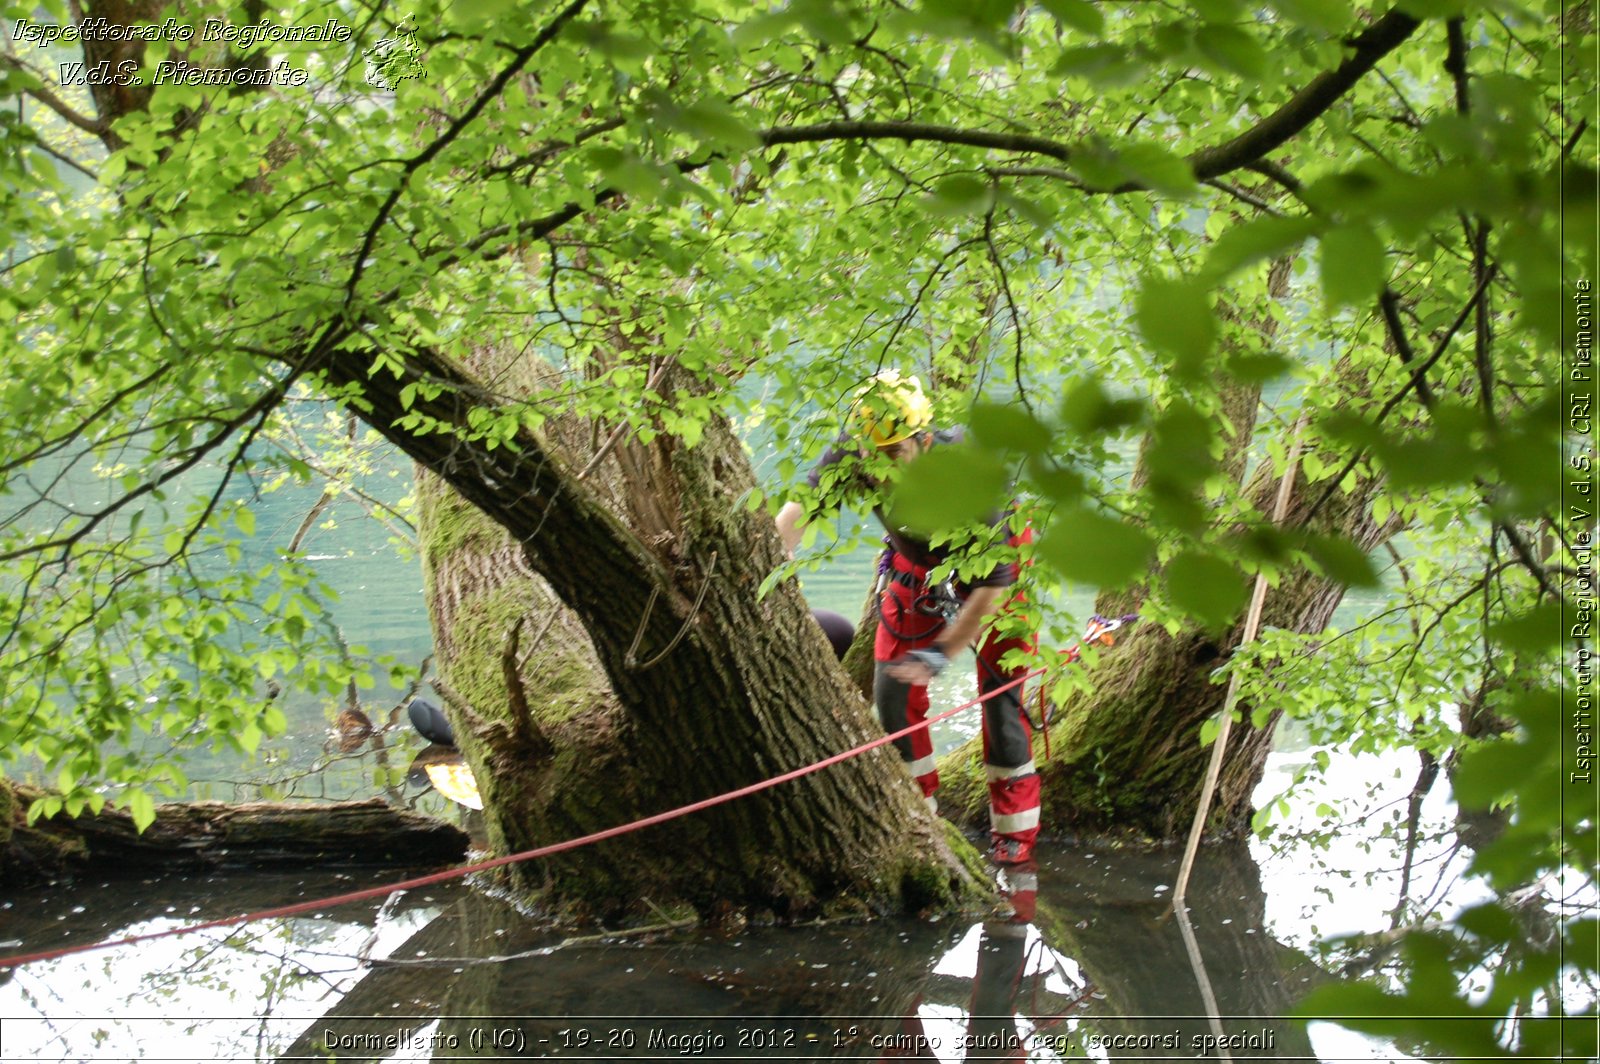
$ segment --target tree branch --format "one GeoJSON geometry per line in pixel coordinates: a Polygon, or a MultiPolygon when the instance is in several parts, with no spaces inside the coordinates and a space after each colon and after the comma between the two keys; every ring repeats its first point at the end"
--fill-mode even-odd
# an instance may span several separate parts
{"type": "Polygon", "coordinates": [[[1389,12],[1356,37],[1351,43],[1354,52],[1336,68],[1315,78],[1279,109],[1242,134],[1223,144],[1193,152],[1188,159],[1198,179],[1205,180],[1248,164],[1267,155],[1298,133],[1323,113],[1381,60],[1407,39],[1420,25],[1418,20],[1396,9],[1389,12]]]}
{"type": "MultiPolygon", "coordinates": [[[[71,125],[101,139],[109,130],[109,125],[105,122],[89,118],[68,105],[43,84],[21,90],[25,94],[45,106],[71,125]]],[[[23,72],[44,82],[44,78],[28,64],[12,55],[0,53],[0,63],[14,70],[23,72]]]]}
{"type": "MultiPolygon", "coordinates": [[[[1393,289],[1386,285],[1380,296],[1379,305],[1387,330],[1402,364],[1411,369],[1415,355],[1399,313],[1399,297],[1393,289]]],[[[1416,374],[1415,384],[1419,399],[1427,409],[1432,410],[1435,405],[1435,398],[1423,372],[1419,370],[1416,374]]]]}
{"type": "Polygon", "coordinates": [[[901,121],[838,120],[803,126],[778,126],[759,131],[757,135],[763,146],[848,140],[865,141],[884,139],[912,142],[922,141],[1011,152],[1019,154],[1042,155],[1064,162],[1070,161],[1071,147],[1046,137],[1019,133],[1002,133],[926,123],[901,121]]]}
{"type": "Polygon", "coordinates": [[[84,524],[69,533],[41,542],[0,553],[0,562],[10,561],[31,554],[43,554],[52,550],[69,551],[105,521],[139,498],[152,493],[194,467],[241,428],[253,420],[258,425],[250,431],[250,439],[259,431],[260,420],[273,410],[299,374],[292,370],[284,380],[277,382],[244,410],[209,438],[192,448],[188,456],[159,475],[148,480],[88,516],[84,524]]]}
{"type": "MultiPolygon", "coordinates": [[[[1373,420],[1373,424],[1380,423],[1424,377],[1425,373],[1440,359],[1447,350],[1451,341],[1484,296],[1497,273],[1496,267],[1491,266],[1469,300],[1437,343],[1429,358],[1415,369],[1402,386],[1380,409],[1373,420]]],[[[1327,487],[1306,513],[1302,522],[1307,524],[1328,500],[1341,482],[1362,458],[1365,449],[1359,447],[1342,469],[1329,480],[1327,487]]]]}
{"type": "Polygon", "coordinates": [[[1504,520],[1497,520],[1496,527],[1506,538],[1523,567],[1534,577],[1544,595],[1557,599],[1560,594],[1559,589],[1553,585],[1546,570],[1537,558],[1531,546],[1520,532],[1511,522],[1504,520]]]}
{"type": "Polygon", "coordinates": [[[35,142],[34,146],[61,163],[74,169],[95,182],[99,182],[99,175],[93,170],[62,152],[52,147],[41,139],[35,142]]]}
{"type": "MultiPolygon", "coordinates": [[[[1277,110],[1245,132],[1225,142],[1193,152],[1186,158],[1198,179],[1204,182],[1263,158],[1316,120],[1383,58],[1411,36],[1421,23],[1398,10],[1392,10],[1351,41],[1354,53],[1333,70],[1319,75],[1277,110]]],[[[1053,139],[1020,133],[1000,133],[913,122],[834,121],[801,127],[774,127],[758,133],[764,145],[837,140],[898,139],[908,141],[927,141],[1044,156],[1070,163],[1071,147],[1053,139]]],[[[1146,186],[1133,181],[1109,191],[1118,193],[1143,190],[1146,186]]]]}
{"type": "Polygon", "coordinates": [[[350,278],[346,285],[345,303],[347,307],[352,303],[378,233],[403,194],[411,175],[438,155],[501,93],[512,78],[587,5],[588,0],[571,0],[536,36],[528,45],[518,50],[511,61],[461,114],[428,146],[405,162],[399,179],[369,225],[354,263],[350,278]]]}
{"type": "MultiPolygon", "coordinates": [[[[1186,158],[1199,181],[1210,181],[1234,169],[1250,167],[1276,179],[1275,168],[1262,158],[1315,120],[1369,70],[1414,32],[1419,22],[1393,10],[1354,39],[1354,54],[1334,70],[1320,75],[1275,112],[1248,131],[1221,144],[1194,152],[1186,158]]],[[[836,120],[803,126],[775,126],[754,132],[762,146],[854,140],[858,141],[893,140],[936,143],[1042,156],[1070,164],[1072,147],[1051,138],[1021,133],[1004,133],[909,121],[836,120]]],[[[447,268],[470,256],[486,259],[500,258],[524,242],[544,239],[568,222],[622,195],[617,188],[596,189],[589,204],[571,202],[540,218],[523,223],[491,227],[437,263],[439,269],[447,268]],[[506,247],[478,254],[480,250],[502,238],[510,238],[506,247]]],[[[351,295],[382,219],[401,194],[397,187],[369,231],[348,290],[351,295]]],[[[696,172],[722,156],[718,152],[695,158],[680,158],[670,164],[683,174],[696,172]]],[[[1081,188],[1081,183],[1063,170],[1018,171],[1018,175],[1061,177],[1081,188]]],[[[1114,194],[1145,190],[1141,183],[1131,182],[1104,192],[1114,194]]]]}

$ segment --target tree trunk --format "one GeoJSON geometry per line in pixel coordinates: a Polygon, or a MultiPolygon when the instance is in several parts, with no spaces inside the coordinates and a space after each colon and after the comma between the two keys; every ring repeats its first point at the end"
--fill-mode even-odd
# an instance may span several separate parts
{"type": "Polygon", "coordinates": [[[851,682],[866,700],[871,700],[876,666],[874,654],[874,647],[879,620],[879,594],[875,577],[866,594],[853,640],[841,663],[851,682]]]}
{"type": "Polygon", "coordinates": [[[380,799],[332,803],[247,803],[197,802],[158,805],[154,822],[140,833],[129,814],[112,806],[74,818],[61,815],[26,825],[25,809],[40,793],[0,782],[0,832],[0,881],[11,883],[75,873],[146,875],[152,870],[189,870],[231,866],[302,865],[308,861],[417,867],[455,862],[464,857],[469,841],[465,832],[441,820],[392,807],[380,799]]]}
{"type": "MultiPolygon", "coordinates": [[[[508,533],[520,563],[496,540],[476,559],[434,559],[435,587],[459,587],[472,610],[459,618],[468,652],[512,645],[492,622],[549,610],[500,570],[527,565],[569,610],[587,635],[612,699],[595,702],[586,676],[555,676],[573,668],[570,656],[528,662],[539,684],[507,683],[504,695],[473,688],[470,715],[458,711],[467,757],[489,802],[485,817],[497,846],[509,849],[552,842],[737,789],[875,738],[863,700],[839,668],[792,581],[759,600],[755,592],[780,559],[771,518],[743,506],[755,478],[727,422],[714,417],[694,448],[663,435],[649,450],[650,495],[666,527],[646,538],[566,464],[548,438],[523,424],[510,439],[483,440],[479,416],[502,413],[502,380],[489,384],[425,342],[390,351],[396,372],[373,373],[375,353],[359,311],[307,331],[298,345],[270,356],[347,401],[354,412],[508,533]],[[550,688],[570,694],[549,705],[527,694],[550,688]],[[502,612],[483,612],[494,598],[502,612]]],[[[661,902],[681,897],[707,913],[723,902],[786,916],[845,908],[918,910],[955,905],[986,890],[967,862],[971,851],[927,811],[894,750],[882,748],[760,794],[539,865],[515,865],[508,874],[521,891],[598,914],[621,912],[648,895],[661,902]]],[[[147,104],[147,100],[96,100],[106,124],[147,104]]],[[[446,667],[446,682],[478,669],[493,674],[491,662],[446,667]]],[[[455,551],[482,549],[463,539],[455,551]]],[[[436,622],[458,623],[440,609],[436,622]]]]}
{"type": "MultiPolygon", "coordinates": [[[[732,427],[715,419],[692,449],[665,435],[646,448],[630,442],[614,450],[608,471],[625,498],[648,492],[649,510],[634,513],[638,534],[602,499],[605,488],[571,474],[561,440],[524,433],[514,448],[491,450],[440,434],[413,436],[395,427],[394,391],[377,388],[354,363],[374,407],[368,420],[442,478],[424,478],[422,521],[429,603],[446,690],[455,693],[457,734],[483,793],[492,846],[512,853],[612,827],[776,776],[876,738],[864,700],[843,674],[792,581],[759,600],[755,591],[780,558],[771,519],[740,504],[755,482],[732,427]]],[[[730,907],[789,918],[818,912],[920,910],[958,905],[983,890],[961,839],[928,814],[895,752],[883,748],[733,803],[537,863],[510,866],[515,888],[568,918],[607,918],[685,902],[712,919],[730,907]]],[[[459,384],[427,413],[463,425],[468,395],[481,394],[464,369],[432,355],[425,372],[459,384]]]]}

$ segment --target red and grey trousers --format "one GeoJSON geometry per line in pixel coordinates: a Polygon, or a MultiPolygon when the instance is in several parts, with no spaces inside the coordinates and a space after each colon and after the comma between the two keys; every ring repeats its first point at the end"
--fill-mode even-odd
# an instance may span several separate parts
{"type": "MultiPolygon", "coordinates": [[[[1034,646],[1025,638],[998,636],[991,626],[977,649],[977,681],[982,704],[982,735],[989,799],[991,830],[995,838],[1012,838],[1032,844],[1040,824],[1040,785],[1032,754],[1032,726],[1024,708],[1022,684],[992,695],[988,694],[1024,675],[1025,667],[1002,668],[1000,662],[1013,648],[1031,652],[1034,646]]],[[[890,677],[886,666],[911,651],[935,644],[946,623],[942,615],[928,612],[927,570],[894,552],[890,560],[889,580],[880,598],[880,619],[875,642],[874,700],[885,731],[894,732],[926,721],[929,705],[927,686],[908,684],[890,677]]],[[[931,799],[940,784],[930,734],[924,727],[894,742],[926,798],[931,799]]],[[[1017,595],[1003,608],[1012,609],[1021,603],[1017,595]]]]}

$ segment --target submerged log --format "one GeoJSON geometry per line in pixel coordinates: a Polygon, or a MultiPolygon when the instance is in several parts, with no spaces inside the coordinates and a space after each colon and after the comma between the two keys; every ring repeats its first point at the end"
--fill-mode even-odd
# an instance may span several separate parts
{"type": "Polygon", "coordinates": [[[27,825],[24,811],[43,792],[17,785],[7,844],[0,856],[0,880],[11,882],[92,871],[95,875],[144,874],[154,867],[169,870],[239,866],[301,865],[307,862],[409,866],[433,865],[462,859],[470,843],[465,831],[440,819],[393,807],[381,799],[328,803],[230,803],[210,801],[158,805],[154,822],[141,834],[127,811],[108,805],[100,813],[69,817],[62,815],[27,825]]]}

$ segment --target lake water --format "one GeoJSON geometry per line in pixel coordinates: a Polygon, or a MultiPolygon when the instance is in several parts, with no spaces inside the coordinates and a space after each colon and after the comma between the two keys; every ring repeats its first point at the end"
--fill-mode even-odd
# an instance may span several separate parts
{"type": "MultiPolygon", "coordinates": [[[[883,1059],[914,1054],[936,1060],[1194,1057],[1221,1037],[1234,1059],[1406,1060],[1417,1048],[1289,1017],[1303,991],[1335,977],[1348,956],[1323,946],[1326,935],[1388,928],[1403,863],[1397,843],[1378,837],[1387,806],[1408,791],[1415,766],[1395,757],[1350,759],[1339,793],[1366,796],[1326,847],[1216,846],[1203,851],[1187,899],[1195,947],[1191,952],[1169,902],[1179,852],[1042,847],[1031,920],[1010,910],[932,922],[905,920],[719,932],[670,929],[635,938],[571,940],[542,928],[499,899],[464,885],[436,887],[293,919],[265,921],[29,965],[0,982],[0,1060],[307,1060],[321,1043],[343,1060],[434,1060],[556,1056],[578,1059],[883,1059]]],[[[156,931],[394,880],[394,872],[348,871],[334,874],[245,873],[98,884],[20,894],[0,904],[0,934],[13,952],[156,931]]],[[[1475,895],[1450,834],[1448,805],[1436,794],[1426,805],[1412,899],[1446,913],[1475,895]]],[[[1293,756],[1274,755],[1267,794],[1292,770],[1293,756]]],[[[1320,826],[1307,818],[1284,825],[1285,832],[1320,826]]]]}

